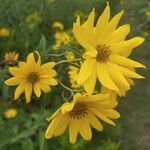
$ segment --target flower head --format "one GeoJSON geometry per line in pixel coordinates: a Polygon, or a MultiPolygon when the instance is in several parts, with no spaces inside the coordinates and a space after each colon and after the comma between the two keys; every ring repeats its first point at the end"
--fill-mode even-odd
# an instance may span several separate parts
{"type": "Polygon", "coordinates": [[[116,15],[110,20],[110,8],[108,2],[107,5],[101,16],[99,18],[95,27],[94,25],[95,10],[92,11],[89,16],[87,21],[81,25],[79,16],[77,17],[77,21],[74,23],[73,30],[76,39],[79,43],[85,50],[84,56],[85,60],[81,67],[78,78],[77,82],[81,85],[82,84],[87,92],[90,94],[94,91],[96,83],[97,78],[103,86],[114,91],[119,91],[118,84],[122,86],[124,89],[128,90],[130,89],[130,85],[126,78],[139,78],[137,79],[144,78],[129,68],[145,68],[145,66],[131,59],[127,58],[131,53],[133,49],[143,43],[144,39],[140,37],[135,37],[129,40],[126,40],[126,37],[130,31],[130,25],[126,24],[121,26],[117,28],[119,22],[123,14],[123,10],[116,15]]]}
{"type": "Polygon", "coordinates": [[[56,32],[55,35],[56,42],[54,46],[54,48],[58,48],[59,47],[63,44],[68,44],[70,41],[70,35],[69,37],[68,33],[64,32],[56,32]]]}
{"type": "Polygon", "coordinates": [[[71,143],[75,143],[78,135],[78,132],[85,140],[89,140],[92,138],[92,134],[91,127],[94,127],[96,130],[101,131],[103,130],[103,125],[101,124],[101,120],[109,124],[114,125],[116,124],[110,119],[116,119],[120,116],[118,112],[113,109],[117,106],[117,101],[111,100],[108,94],[102,94],[92,95],[90,96],[86,95],[82,96],[82,95],[78,93],[74,95],[74,98],[72,102],[68,102],[62,105],[52,116],[46,120],[51,121],[50,124],[45,133],[45,138],[49,139],[53,137],[53,136],[57,136],[62,135],[68,126],[69,126],[69,138],[71,143]]]}
{"type": "Polygon", "coordinates": [[[65,56],[67,60],[71,60],[75,58],[75,56],[73,52],[69,51],[70,52],[67,52],[65,56]]]}
{"type": "Polygon", "coordinates": [[[6,28],[1,28],[0,31],[0,37],[6,37],[10,36],[10,30],[6,28]]]}
{"type": "Polygon", "coordinates": [[[6,53],[4,57],[5,61],[10,63],[15,62],[19,61],[18,60],[19,54],[15,52],[10,52],[6,53]]]}
{"type": "Polygon", "coordinates": [[[57,28],[61,30],[65,29],[64,28],[64,25],[60,22],[57,21],[53,23],[52,28],[55,28],[53,29],[57,28]]]}
{"type": "Polygon", "coordinates": [[[13,108],[10,108],[12,109],[8,109],[7,112],[6,110],[4,114],[7,119],[13,118],[16,117],[17,113],[17,110],[13,108]]]}
{"type": "Polygon", "coordinates": [[[57,75],[57,74],[55,70],[51,69],[54,67],[55,63],[53,62],[46,63],[42,65],[41,64],[41,59],[39,54],[37,52],[38,56],[37,62],[34,55],[34,53],[30,53],[27,58],[27,61],[25,62],[20,62],[18,67],[11,67],[9,68],[9,72],[14,76],[12,77],[6,81],[5,82],[6,85],[13,86],[18,85],[18,86],[15,91],[14,98],[15,100],[19,98],[21,94],[25,91],[26,102],[28,103],[30,102],[33,91],[37,97],[40,97],[41,95],[41,91],[47,93],[51,91],[51,87],[49,86],[54,86],[58,84],[56,79],[53,78],[57,75]]]}

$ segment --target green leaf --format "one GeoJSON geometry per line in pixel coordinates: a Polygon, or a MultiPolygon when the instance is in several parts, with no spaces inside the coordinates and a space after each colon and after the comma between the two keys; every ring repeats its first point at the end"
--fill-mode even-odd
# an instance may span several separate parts
{"type": "Polygon", "coordinates": [[[22,142],[22,150],[34,150],[34,148],[33,143],[31,139],[28,139],[22,142]]]}
{"type": "Polygon", "coordinates": [[[37,50],[41,53],[45,52],[46,51],[47,43],[47,42],[44,36],[42,34],[42,37],[37,48],[35,49],[37,50]]]}

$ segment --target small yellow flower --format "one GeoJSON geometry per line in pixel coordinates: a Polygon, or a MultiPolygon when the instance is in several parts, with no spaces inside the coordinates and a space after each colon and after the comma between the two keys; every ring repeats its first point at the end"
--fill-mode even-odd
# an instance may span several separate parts
{"type": "Polygon", "coordinates": [[[39,16],[38,12],[34,12],[30,14],[26,17],[25,21],[29,29],[33,29],[40,23],[42,19],[40,15],[39,16]]]}
{"type": "Polygon", "coordinates": [[[13,118],[16,117],[17,113],[17,110],[13,108],[9,109],[4,113],[4,114],[7,119],[13,118]]]}
{"type": "Polygon", "coordinates": [[[75,58],[75,56],[73,52],[69,51],[70,52],[67,52],[65,56],[67,60],[71,60],[75,58]]]}
{"type": "Polygon", "coordinates": [[[77,82],[79,72],[79,68],[78,68],[74,66],[70,65],[69,67],[68,76],[69,74],[70,83],[72,88],[76,88],[80,86],[77,82]]]}
{"type": "Polygon", "coordinates": [[[101,131],[103,130],[103,126],[101,123],[101,121],[105,122],[114,126],[115,126],[115,123],[110,119],[116,119],[120,117],[119,113],[113,109],[117,106],[117,102],[111,100],[109,95],[107,94],[101,94],[86,96],[87,95],[82,96],[82,95],[78,93],[76,94],[75,94],[72,102],[67,102],[60,107],[52,116],[46,120],[51,121],[45,133],[45,138],[49,139],[53,137],[62,135],[65,131],[68,126],[69,126],[69,138],[71,143],[75,143],[78,135],[80,132],[80,134],[85,140],[89,140],[92,138],[92,134],[91,127],[95,128],[96,130],[101,131]]]}
{"type": "Polygon", "coordinates": [[[64,29],[64,25],[60,22],[57,21],[53,23],[52,28],[57,29],[63,30],[64,29]]]}
{"type": "Polygon", "coordinates": [[[0,37],[9,37],[10,35],[10,30],[7,28],[1,28],[0,31],[0,37]]]}
{"type": "Polygon", "coordinates": [[[95,10],[93,9],[85,23],[81,25],[79,16],[77,17],[77,21],[74,23],[73,30],[76,39],[79,43],[85,50],[84,56],[85,60],[81,66],[77,82],[81,85],[83,85],[86,91],[90,94],[94,91],[97,79],[98,77],[99,82],[105,87],[114,91],[119,92],[118,84],[122,86],[124,89],[128,90],[130,89],[130,85],[126,78],[135,78],[140,79],[145,78],[135,72],[128,68],[145,68],[145,66],[127,57],[131,54],[132,50],[143,43],[144,39],[140,37],[135,37],[131,39],[127,40],[125,39],[130,31],[130,25],[126,24],[121,26],[117,28],[119,22],[123,14],[123,10],[116,15],[110,20],[110,8],[108,2],[107,5],[101,16],[99,18],[95,27],[94,23],[95,15],[95,10]]]}
{"type": "Polygon", "coordinates": [[[15,91],[14,96],[14,98],[15,100],[19,98],[21,94],[25,91],[26,103],[28,103],[30,102],[33,91],[37,97],[40,97],[41,95],[41,91],[44,91],[42,92],[47,93],[51,91],[51,90],[50,86],[54,86],[58,84],[57,80],[53,78],[57,75],[57,74],[55,70],[51,69],[54,67],[55,63],[56,62],[51,62],[41,65],[41,58],[39,54],[37,52],[38,56],[37,62],[35,59],[34,54],[35,53],[30,53],[27,58],[27,61],[25,62],[20,62],[18,67],[9,67],[9,72],[14,76],[12,77],[6,81],[5,82],[6,85],[13,86],[18,85],[18,86],[15,91]]]}
{"type": "Polygon", "coordinates": [[[4,58],[6,62],[11,62],[9,63],[16,62],[18,61],[19,54],[15,52],[9,52],[5,54],[4,58]]]}
{"type": "Polygon", "coordinates": [[[58,48],[59,47],[63,44],[68,44],[70,41],[70,35],[69,37],[68,33],[64,32],[56,32],[54,36],[56,40],[56,42],[54,46],[54,48],[58,48]]]}
{"type": "Polygon", "coordinates": [[[148,17],[150,16],[150,10],[145,12],[148,17]]]}

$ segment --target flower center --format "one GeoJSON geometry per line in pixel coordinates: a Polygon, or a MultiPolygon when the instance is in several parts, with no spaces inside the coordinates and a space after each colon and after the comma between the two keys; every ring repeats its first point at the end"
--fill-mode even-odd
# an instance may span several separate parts
{"type": "Polygon", "coordinates": [[[107,61],[110,54],[111,54],[111,49],[110,51],[109,46],[103,45],[101,44],[96,46],[97,54],[97,58],[96,56],[97,60],[97,61],[104,62],[106,62],[107,61]]]}
{"type": "Polygon", "coordinates": [[[80,119],[84,118],[87,114],[87,108],[84,103],[79,103],[75,104],[75,105],[72,111],[69,112],[69,115],[72,117],[70,118],[76,119],[80,119]]]}
{"type": "Polygon", "coordinates": [[[28,76],[28,81],[33,84],[36,83],[39,79],[39,77],[37,73],[33,72],[31,72],[28,76]]]}

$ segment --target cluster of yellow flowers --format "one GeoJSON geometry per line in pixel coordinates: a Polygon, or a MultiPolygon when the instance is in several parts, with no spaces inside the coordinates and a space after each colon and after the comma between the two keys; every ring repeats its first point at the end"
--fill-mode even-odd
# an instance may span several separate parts
{"type": "MultiPolygon", "coordinates": [[[[127,24],[117,27],[120,20],[123,14],[123,10],[117,14],[110,20],[110,9],[109,2],[101,15],[98,19],[96,25],[94,24],[95,16],[95,10],[93,9],[85,23],[81,24],[79,15],[76,21],[73,25],[73,33],[77,41],[84,49],[84,54],[78,59],[79,63],[75,63],[69,66],[69,72],[68,72],[72,88],[78,89],[80,86],[85,91],[73,93],[73,97],[71,101],[65,103],[52,115],[47,119],[50,123],[45,133],[45,138],[49,139],[53,137],[62,135],[68,127],[69,131],[69,139],[71,143],[75,143],[79,134],[86,140],[90,140],[92,137],[92,127],[99,131],[103,130],[102,122],[115,126],[113,119],[119,118],[120,114],[114,109],[118,104],[117,95],[124,96],[134,83],[132,79],[142,79],[144,77],[136,73],[136,68],[146,68],[142,64],[128,58],[127,58],[131,53],[133,49],[143,43],[144,39],[140,37],[135,37],[126,41],[126,38],[130,31],[130,25],[127,24]],[[96,85],[98,84],[102,86],[97,90],[96,85]]],[[[27,62],[19,62],[18,66],[9,68],[9,72],[11,73],[12,77],[4,82],[10,86],[17,86],[14,95],[14,99],[17,100],[24,91],[25,93],[26,102],[29,103],[34,92],[37,97],[41,97],[41,91],[47,93],[51,91],[51,86],[56,86],[59,81],[56,77],[57,73],[53,68],[60,63],[50,62],[41,65],[41,58],[38,52],[34,53],[30,53],[27,58],[27,62]]],[[[75,55],[71,53],[65,56],[68,59],[64,62],[70,62],[75,60],[75,55]]],[[[56,22],[53,28],[58,27],[62,30],[63,26],[56,22]]]]}
{"type": "Polygon", "coordinates": [[[55,38],[55,45],[52,47],[55,49],[59,48],[62,44],[68,44],[70,41],[70,37],[68,33],[64,31],[64,25],[61,23],[57,21],[58,22],[54,22],[52,26],[53,29],[56,29],[56,32],[54,36],[55,38]]]}

